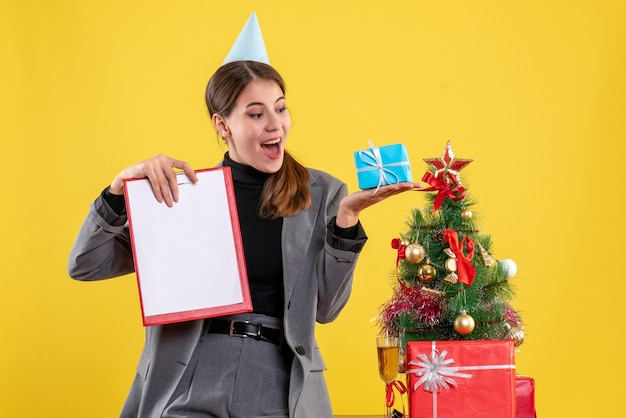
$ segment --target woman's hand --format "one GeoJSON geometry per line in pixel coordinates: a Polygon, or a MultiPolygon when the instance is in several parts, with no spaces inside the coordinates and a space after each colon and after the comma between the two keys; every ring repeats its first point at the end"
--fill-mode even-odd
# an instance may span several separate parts
{"type": "Polygon", "coordinates": [[[336,219],[336,223],[338,227],[347,228],[356,225],[359,218],[360,212],[366,208],[397,194],[412,190],[418,190],[424,187],[421,183],[402,182],[397,184],[382,186],[376,190],[364,190],[353,193],[343,198],[340,204],[336,219]]]}
{"type": "Polygon", "coordinates": [[[130,178],[147,178],[150,182],[155,196],[158,202],[165,202],[170,208],[179,198],[179,193],[178,184],[174,168],[182,169],[192,182],[197,182],[197,177],[193,169],[186,162],[169,157],[162,154],[159,154],[149,159],[124,169],[120,174],[118,174],[110,185],[109,192],[113,194],[123,194],[123,180],[130,178]]]}

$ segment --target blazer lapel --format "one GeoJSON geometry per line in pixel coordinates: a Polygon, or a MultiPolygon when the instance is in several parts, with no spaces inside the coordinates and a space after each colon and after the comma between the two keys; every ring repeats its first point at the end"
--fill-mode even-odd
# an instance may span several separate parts
{"type": "Polygon", "coordinates": [[[299,263],[293,260],[301,260],[310,262],[313,260],[303,260],[303,256],[307,251],[317,219],[317,217],[324,212],[317,209],[320,204],[322,191],[320,187],[316,187],[314,179],[309,185],[312,201],[309,209],[305,211],[301,211],[295,216],[284,218],[282,236],[283,264],[284,281],[286,300],[289,300],[292,291],[299,275],[302,270],[299,263]]]}

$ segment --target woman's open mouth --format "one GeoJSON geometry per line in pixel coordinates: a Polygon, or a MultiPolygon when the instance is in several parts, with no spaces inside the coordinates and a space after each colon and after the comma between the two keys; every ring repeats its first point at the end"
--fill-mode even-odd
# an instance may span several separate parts
{"type": "Polygon", "coordinates": [[[282,142],[281,138],[271,140],[267,141],[261,144],[261,147],[263,151],[268,157],[273,159],[277,158],[281,156],[281,142],[282,142]]]}

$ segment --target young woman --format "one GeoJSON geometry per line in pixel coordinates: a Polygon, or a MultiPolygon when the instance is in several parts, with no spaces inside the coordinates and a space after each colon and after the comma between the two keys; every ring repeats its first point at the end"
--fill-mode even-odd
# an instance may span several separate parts
{"type": "MultiPolygon", "coordinates": [[[[381,187],[376,193],[361,191],[348,195],[346,185],[324,172],[303,167],[285,150],[290,124],[283,79],[271,66],[253,61],[236,61],[221,66],[209,82],[206,93],[207,106],[215,129],[229,147],[221,164],[231,167],[253,306],[253,313],[148,327],[145,344],[128,398],[121,417],[283,417],[310,418],[333,417],[323,373],[325,367],[314,337],[315,322],[326,323],[335,319],[349,298],[356,260],[367,238],[358,218],[362,210],[395,194],[420,187],[412,182],[381,187]]],[[[157,200],[171,207],[179,198],[174,168],[182,169],[195,182],[197,178],[188,163],[161,154],[123,170],[94,202],[74,245],[69,259],[69,275],[78,280],[97,280],[128,274],[134,270],[123,196],[123,179],[147,177],[157,200]]]]}

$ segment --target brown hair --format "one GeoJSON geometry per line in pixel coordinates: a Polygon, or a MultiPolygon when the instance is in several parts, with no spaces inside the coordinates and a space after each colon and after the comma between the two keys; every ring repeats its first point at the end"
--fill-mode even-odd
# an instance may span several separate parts
{"type": "MultiPolygon", "coordinates": [[[[286,150],[285,152],[283,164],[279,170],[271,175],[265,183],[259,211],[260,216],[272,218],[293,216],[300,210],[306,210],[311,205],[311,196],[307,185],[309,177],[309,171],[293,158],[286,150]]],[[[210,115],[218,114],[226,118],[230,115],[237,99],[243,90],[255,79],[262,79],[276,82],[285,95],[285,84],[279,73],[272,67],[266,64],[254,61],[234,61],[221,66],[210,79],[206,91],[206,102],[210,115]]]]}

